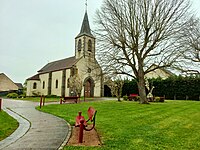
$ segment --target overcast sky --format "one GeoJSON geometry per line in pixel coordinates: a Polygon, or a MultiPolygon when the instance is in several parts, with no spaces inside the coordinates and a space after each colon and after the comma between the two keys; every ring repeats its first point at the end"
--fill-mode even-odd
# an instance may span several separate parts
{"type": "MultiPolygon", "coordinates": [[[[49,62],[75,55],[74,54],[74,39],[80,31],[82,21],[84,16],[85,8],[85,0],[14,0],[0,0],[0,73],[4,73],[15,82],[19,82],[23,83],[28,78],[36,74],[39,69],[49,62]]],[[[88,0],[88,14],[91,28],[94,28],[93,23],[96,9],[99,9],[101,5],[103,0],[88,0]]],[[[193,9],[197,14],[200,18],[200,0],[192,0],[193,4],[193,9]]]]}

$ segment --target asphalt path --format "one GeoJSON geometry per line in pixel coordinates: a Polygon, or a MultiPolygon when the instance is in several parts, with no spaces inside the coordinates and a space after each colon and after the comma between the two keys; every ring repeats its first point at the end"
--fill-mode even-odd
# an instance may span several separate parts
{"type": "Polygon", "coordinates": [[[38,104],[38,103],[26,101],[3,99],[3,110],[5,111],[19,122],[19,126],[17,130],[10,136],[4,140],[0,141],[0,150],[30,150],[28,149],[35,150],[41,150],[39,149],[46,150],[51,150],[62,149],[63,147],[67,142],[71,134],[71,128],[69,124],[64,120],[53,115],[41,112],[35,109],[35,108],[38,104]]]}

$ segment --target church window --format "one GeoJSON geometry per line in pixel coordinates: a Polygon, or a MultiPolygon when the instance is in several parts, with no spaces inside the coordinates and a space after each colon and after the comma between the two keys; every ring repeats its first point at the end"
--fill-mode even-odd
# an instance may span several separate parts
{"type": "Polygon", "coordinates": [[[36,89],[37,87],[37,83],[35,81],[33,84],[33,89],[36,89]]]}
{"type": "Polygon", "coordinates": [[[58,88],[58,80],[56,80],[56,88],[58,88]]]}
{"type": "Polygon", "coordinates": [[[43,90],[45,87],[45,82],[43,80],[43,90]]]}
{"type": "Polygon", "coordinates": [[[92,41],[90,39],[88,42],[88,51],[92,51],[92,41]]]}
{"type": "Polygon", "coordinates": [[[81,51],[81,48],[82,44],[81,39],[79,39],[78,44],[78,51],[81,51]]]}
{"type": "Polygon", "coordinates": [[[71,87],[70,86],[70,82],[69,84],[70,80],[68,77],[67,84],[67,88],[71,87]]]}

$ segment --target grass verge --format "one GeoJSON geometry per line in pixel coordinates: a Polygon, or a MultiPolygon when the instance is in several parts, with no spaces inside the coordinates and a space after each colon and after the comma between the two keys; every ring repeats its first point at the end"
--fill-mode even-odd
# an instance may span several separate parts
{"type": "MultiPolygon", "coordinates": [[[[20,100],[29,101],[36,102],[40,102],[40,97],[27,97],[23,98],[14,98],[14,100],[20,100]]],[[[45,103],[48,102],[46,103],[51,102],[59,102],[60,100],[60,98],[58,97],[45,97],[45,103]]],[[[93,98],[86,98],[86,101],[92,101],[95,99],[93,98]]],[[[83,101],[84,101],[84,97],[81,97],[80,100],[83,101]]]]}
{"type": "Polygon", "coordinates": [[[7,112],[1,111],[0,112],[0,141],[4,139],[14,132],[17,128],[19,125],[17,121],[6,113],[7,112]]]}
{"type": "Polygon", "coordinates": [[[108,101],[104,101],[100,102],[92,102],[77,104],[55,105],[50,105],[46,106],[41,109],[42,111],[50,113],[59,117],[63,118],[71,124],[73,125],[75,121],[75,118],[80,110],[82,111],[84,116],[86,116],[86,113],[89,106],[93,106],[97,110],[96,123],[96,128],[100,136],[103,143],[103,147],[80,147],[66,146],[66,149],[79,149],[83,150],[90,149],[116,150],[121,149],[125,150],[156,149],[170,150],[185,149],[199,149],[200,145],[200,136],[199,132],[200,124],[200,102],[192,101],[167,101],[164,103],[152,103],[149,105],[142,105],[134,102],[122,101],[124,102],[108,101]]]}

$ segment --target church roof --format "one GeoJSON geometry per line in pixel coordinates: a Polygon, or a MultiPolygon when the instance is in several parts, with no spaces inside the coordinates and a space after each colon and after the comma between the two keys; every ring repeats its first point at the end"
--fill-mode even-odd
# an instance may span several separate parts
{"type": "Polygon", "coordinates": [[[82,36],[83,35],[87,35],[93,37],[94,37],[91,33],[91,31],[88,18],[87,12],[85,12],[84,18],[82,24],[80,32],[76,38],[82,36]]]}
{"type": "Polygon", "coordinates": [[[70,57],[65,59],[59,60],[52,62],[51,62],[46,65],[41,69],[38,71],[39,74],[46,73],[54,71],[56,71],[70,68],[80,59],[76,59],[74,55],[73,57],[70,57]]]}
{"type": "Polygon", "coordinates": [[[39,74],[37,74],[27,79],[28,80],[41,80],[39,78],[39,74]]]}

